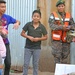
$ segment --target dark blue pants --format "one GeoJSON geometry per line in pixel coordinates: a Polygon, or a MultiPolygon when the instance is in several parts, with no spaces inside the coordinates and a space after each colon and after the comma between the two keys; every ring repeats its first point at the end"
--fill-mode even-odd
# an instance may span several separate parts
{"type": "Polygon", "coordinates": [[[10,49],[9,44],[5,44],[6,48],[6,57],[4,63],[5,63],[4,74],[5,75],[9,75],[11,64],[11,60],[10,49]]]}

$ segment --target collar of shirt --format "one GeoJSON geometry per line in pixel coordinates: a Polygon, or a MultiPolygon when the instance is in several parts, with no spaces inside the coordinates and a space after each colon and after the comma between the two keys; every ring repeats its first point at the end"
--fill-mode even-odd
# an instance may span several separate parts
{"type": "MultiPolygon", "coordinates": [[[[40,27],[41,23],[39,20],[39,25],[40,27]]],[[[32,20],[31,25],[33,25],[33,21],[32,20]]]]}
{"type": "Polygon", "coordinates": [[[57,12],[62,16],[67,14],[64,12],[57,12]]]}

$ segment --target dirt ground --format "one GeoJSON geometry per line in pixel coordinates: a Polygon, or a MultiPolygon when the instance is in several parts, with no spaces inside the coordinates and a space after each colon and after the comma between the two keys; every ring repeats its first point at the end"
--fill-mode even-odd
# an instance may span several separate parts
{"type": "MultiPolygon", "coordinates": [[[[40,72],[39,70],[39,75],[54,75],[54,73],[48,72],[40,72]]],[[[10,73],[10,75],[23,75],[23,73],[21,72],[18,72],[14,73],[10,73]]],[[[29,69],[28,71],[28,75],[33,75],[32,69],[29,69]]]]}
{"type": "MultiPolygon", "coordinates": [[[[55,75],[53,73],[47,72],[40,72],[39,75],[55,75]]],[[[23,73],[12,73],[9,75],[23,75],[23,73]]],[[[28,73],[30,74],[27,75],[34,75],[32,74],[28,73]]]]}

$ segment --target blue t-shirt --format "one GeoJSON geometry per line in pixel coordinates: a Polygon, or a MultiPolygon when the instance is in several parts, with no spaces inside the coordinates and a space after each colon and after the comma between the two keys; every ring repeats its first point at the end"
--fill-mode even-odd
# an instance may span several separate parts
{"type": "MultiPolygon", "coordinates": [[[[8,30],[8,28],[9,24],[13,24],[16,23],[16,19],[15,19],[12,17],[8,15],[5,14],[4,13],[0,19],[2,23],[2,26],[8,30]]],[[[9,43],[8,38],[4,38],[3,41],[4,39],[5,44],[9,43]]]]}

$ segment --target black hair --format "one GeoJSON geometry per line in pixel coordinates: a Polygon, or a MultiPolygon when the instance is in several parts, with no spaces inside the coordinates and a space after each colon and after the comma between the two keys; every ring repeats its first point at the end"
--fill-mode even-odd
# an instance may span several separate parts
{"type": "Polygon", "coordinates": [[[0,0],[0,3],[6,3],[6,1],[4,0],[0,0]]]}
{"type": "Polygon", "coordinates": [[[38,13],[40,16],[41,18],[41,14],[40,10],[34,10],[32,14],[33,17],[34,13],[38,13]]]}

